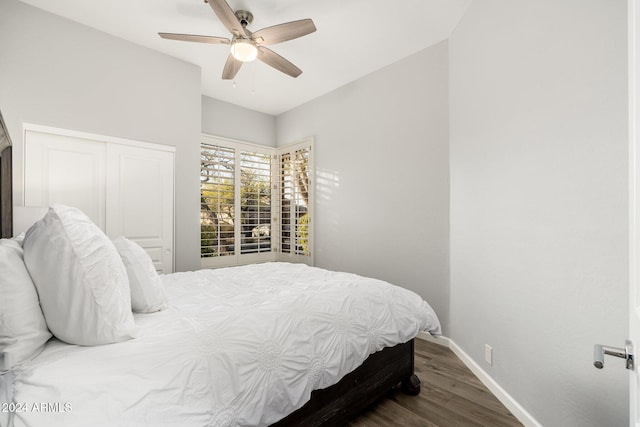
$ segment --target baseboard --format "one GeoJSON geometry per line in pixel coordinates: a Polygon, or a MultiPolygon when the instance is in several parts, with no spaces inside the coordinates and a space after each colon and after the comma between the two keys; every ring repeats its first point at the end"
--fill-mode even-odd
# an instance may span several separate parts
{"type": "Polygon", "coordinates": [[[427,341],[450,348],[451,346],[450,347],[451,340],[447,337],[442,336],[436,337],[435,337],[428,333],[421,331],[417,335],[416,339],[417,338],[427,341]]]}
{"type": "Polygon", "coordinates": [[[496,397],[525,427],[542,427],[542,425],[528,412],[505,390],[485,371],[458,346],[454,341],[447,337],[441,336],[437,338],[423,332],[419,332],[417,338],[436,343],[450,348],[456,355],[480,380],[496,397]]]}

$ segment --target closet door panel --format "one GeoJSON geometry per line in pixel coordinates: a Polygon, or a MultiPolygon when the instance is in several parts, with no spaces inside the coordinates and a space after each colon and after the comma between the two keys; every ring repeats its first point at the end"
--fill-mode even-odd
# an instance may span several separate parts
{"type": "Polygon", "coordinates": [[[107,193],[106,197],[107,215],[107,235],[112,238],[124,236],[137,243],[144,248],[151,257],[157,270],[162,273],[169,273],[173,271],[173,206],[174,160],[172,152],[163,151],[109,143],[107,147],[107,193]]]}
{"type": "Polygon", "coordinates": [[[25,138],[25,187],[24,191],[25,207],[45,207],[55,204],[63,204],[79,208],[104,231],[105,223],[105,144],[87,139],[31,131],[27,131],[25,138]]]}

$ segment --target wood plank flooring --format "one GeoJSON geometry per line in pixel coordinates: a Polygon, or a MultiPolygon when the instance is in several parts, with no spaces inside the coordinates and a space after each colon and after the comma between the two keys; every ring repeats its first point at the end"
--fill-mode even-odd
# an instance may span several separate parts
{"type": "Polygon", "coordinates": [[[393,390],[372,406],[364,413],[349,423],[347,427],[382,427],[395,426],[418,427],[509,427],[522,425],[457,357],[450,349],[428,341],[415,339],[415,372],[421,381],[421,390],[419,396],[408,396],[397,390],[393,390]]]}

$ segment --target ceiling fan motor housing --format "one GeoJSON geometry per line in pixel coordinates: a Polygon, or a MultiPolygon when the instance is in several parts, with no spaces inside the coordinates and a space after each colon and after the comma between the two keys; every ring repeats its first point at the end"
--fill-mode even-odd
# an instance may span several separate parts
{"type": "Polygon", "coordinates": [[[237,10],[236,12],[235,10],[235,15],[242,26],[244,28],[248,25],[252,23],[253,19],[253,15],[251,12],[243,10],[237,10]]]}

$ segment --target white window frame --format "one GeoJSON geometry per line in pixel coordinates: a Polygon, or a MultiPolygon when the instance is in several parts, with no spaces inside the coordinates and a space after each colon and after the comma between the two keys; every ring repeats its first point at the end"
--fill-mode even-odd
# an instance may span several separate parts
{"type": "MultiPolygon", "coordinates": [[[[248,254],[241,254],[241,221],[234,219],[234,255],[211,257],[201,257],[201,268],[214,268],[273,261],[304,263],[310,265],[314,265],[315,181],[315,171],[313,159],[313,138],[308,138],[297,143],[281,147],[270,147],[202,133],[201,144],[224,147],[235,151],[235,206],[240,206],[241,202],[240,184],[241,180],[240,163],[240,155],[241,151],[247,151],[270,155],[272,159],[271,172],[271,252],[248,254]],[[308,225],[308,246],[309,250],[307,255],[292,253],[282,253],[280,248],[281,238],[281,223],[280,219],[281,205],[280,170],[280,155],[287,153],[293,153],[297,150],[309,148],[309,162],[308,166],[309,174],[309,205],[307,209],[310,219],[308,225]]],[[[236,208],[237,215],[241,214],[240,209],[236,208]]]]}

